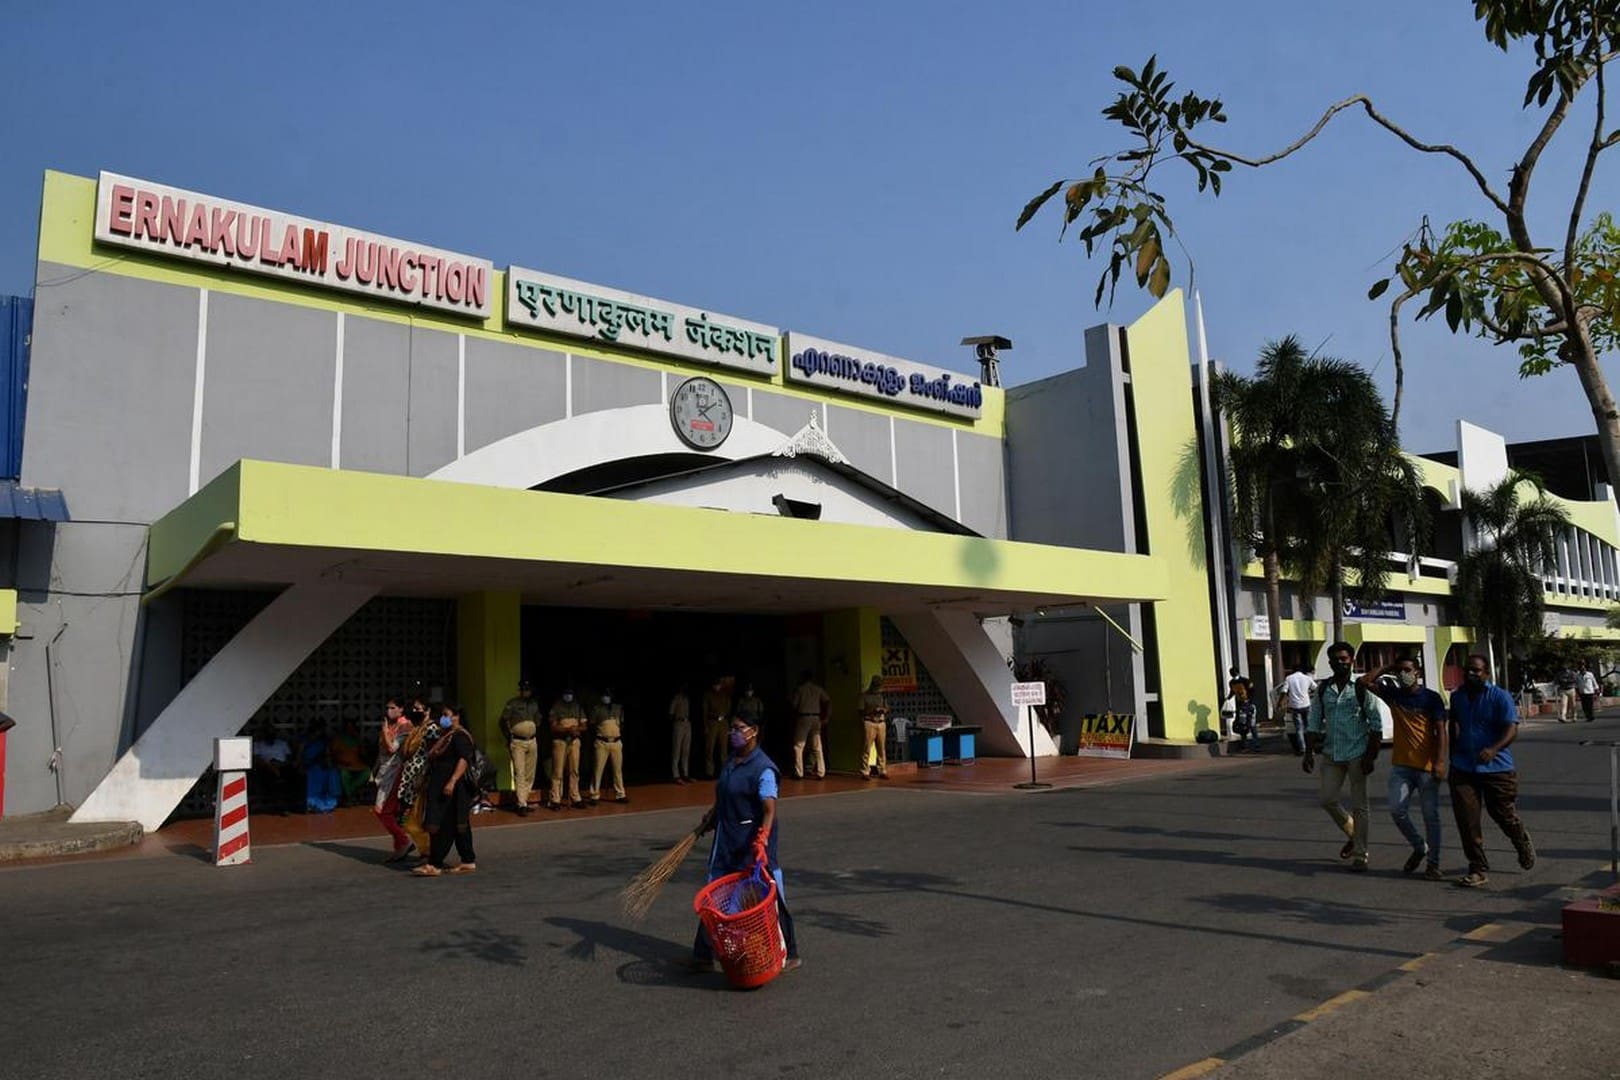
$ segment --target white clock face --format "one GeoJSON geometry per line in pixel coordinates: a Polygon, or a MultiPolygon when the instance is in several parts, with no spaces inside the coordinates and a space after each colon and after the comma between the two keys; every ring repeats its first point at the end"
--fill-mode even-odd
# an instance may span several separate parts
{"type": "Polygon", "coordinates": [[[671,421],[675,431],[682,441],[695,449],[706,451],[719,447],[729,435],[733,425],[732,406],[724,390],[710,379],[698,377],[686,380],[677,387],[670,400],[671,421]]]}

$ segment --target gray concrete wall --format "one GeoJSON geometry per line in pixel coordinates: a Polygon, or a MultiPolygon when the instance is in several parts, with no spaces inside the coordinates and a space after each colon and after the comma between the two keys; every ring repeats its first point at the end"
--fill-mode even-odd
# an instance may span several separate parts
{"type": "MultiPolygon", "coordinates": [[[[65,796],[77,803],[178,690],[179,614],[165,605],[142,611],[145,528],[241,457],[328,466],[344,468],[418,477],[506,436],[574,414],[661,401],[680,374],[564,354],[535,342],[486,340],[386,319],[40,263],[22,482],[64,490],[75,523],[63,527],[23,526],[18,544],[21,628],[11,658],[7,704],[18,721],[7,766],[8,811],[48,809],[56,800],[44,645],[60,627],[57,712],[66,757],[65,796]]],[[[726,383],[738,411],[791,436],[817,411],[854,465],[949,516],[958,513],[968,526],[993,537],[1007,535],[1006,486],[999,441],[969,434],[947,427],[788,396],[732,379],[726,383]]]]}
{"type": "Polygon", "coordinates": [[[1102,326],[1086,331],[1086,366],[1007,391],[1008,496],[1012,539],[1114,551],[1135,551],[1125,418],[1124,379],[1114,327],[1102,326]]]}
{"type": "Polygon", "coordinates": [[[17,726],[8,736],[6,812],[12,814],[48,809],[58,802],[56,777],[49,765],[54,745],[63,750],[62,797],[75,806],[94,788],[118,756],[135,724],[130,686],[140,612],[138,597],[143,578],[146,534],[145,527],[65,523],[52,526],[32,522],[23,529],[18,562],[19,630],[13,640],[8,705],[17,726]],[[54,678],[47,664],[48,655],[53,659],[54,678]]]}

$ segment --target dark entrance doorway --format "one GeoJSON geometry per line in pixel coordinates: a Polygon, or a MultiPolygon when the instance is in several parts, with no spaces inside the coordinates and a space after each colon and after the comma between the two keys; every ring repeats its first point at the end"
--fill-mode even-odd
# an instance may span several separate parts
{"type": "MultiPolygon", "coordinates": [[[[693,724],[691,776],[702,779],[702,694],[717,678],[734,677],[737,696],[750,681],[766,705],[762,745],[784,771],[791,771],[791,728],[788,696],[804,666],[819,677],[820,616],[656,612],[525,606],[522,613],[522,672],[533,680],[543,708],[548,708],[570,684],[588,711],[606,689],[625,707],[625,774],[628,783],[668,782],[671,777],[671,745],[668,706],[677,686],[684,687],[691,700],[693,724]]],[[[582,762],[582,788],[589,786],[589,741],[582,762]]]]}

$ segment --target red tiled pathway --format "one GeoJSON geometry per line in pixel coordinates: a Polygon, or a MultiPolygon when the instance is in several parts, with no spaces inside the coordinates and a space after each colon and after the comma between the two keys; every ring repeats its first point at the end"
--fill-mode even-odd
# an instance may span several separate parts
{"type": "MultiPolygon", "coordinates": [[[[1012,793],[1016,784],[1029,779],[1028,759],[984,758],[967,765],[949,765],[921,771],[909,763],[892,766],[890,781],[864,781],[850,775],[830,775],[824,780],[783,781],[783,798],[845,793],[876,788],[985,795],[1012,793]]],[[[475,828],[545,825],[592,817],[691,808],[695,820],[712,799],[712,785],[701,780],[686,786],[667,783],[631,786],[629,804],[606,802],[585,810],[548,811],[538,808],[527,818],[505,809],[475,816],[475,828]]],[[[1038,778],[1058,789],[1105,786],[1197,770],[1241,767],[1249,759],[1203,758],[1188,760],[1136,759],[1126,761],[1092,758],[1040,758],[1037,763],[1038,778]]],[[[252,843],[258,847],[369,838],[382,841],[385,836],[367,806],[351,806],[326,814],[254,814],[250,819],[252,843]]],[[[212,819],[174,821],[133,847],[79,858],[111,858],[183,854],[202,857],[212,850],[212,819]]],[[[54,860],[29,860],[35,864],[54,860]]]]}

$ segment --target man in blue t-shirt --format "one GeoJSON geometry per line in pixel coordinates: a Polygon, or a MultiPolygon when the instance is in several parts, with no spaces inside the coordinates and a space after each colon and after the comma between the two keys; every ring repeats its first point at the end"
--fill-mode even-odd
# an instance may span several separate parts
{"type": "Polygon", "coordinates": [[[1451,696],[1450,785],[1454,813],[1462,845],[1469,862],[1469,873],[1455,883],[1462,887],[1480,887],[1487,883],[1489,866],[1481,831],[1481,809],[1489,813],[1514,845],[1521,868],[1528,870],[1535,864],[1535,847],[1516,810],[1518,784],[1516,768],[1510,748],[1518,732],[1517,707],[1510,693],[1489,681],[1489,663],[1483,655],[1475,654],[1468,657],[1463,668],[1464,686],[1451,696]]]}

